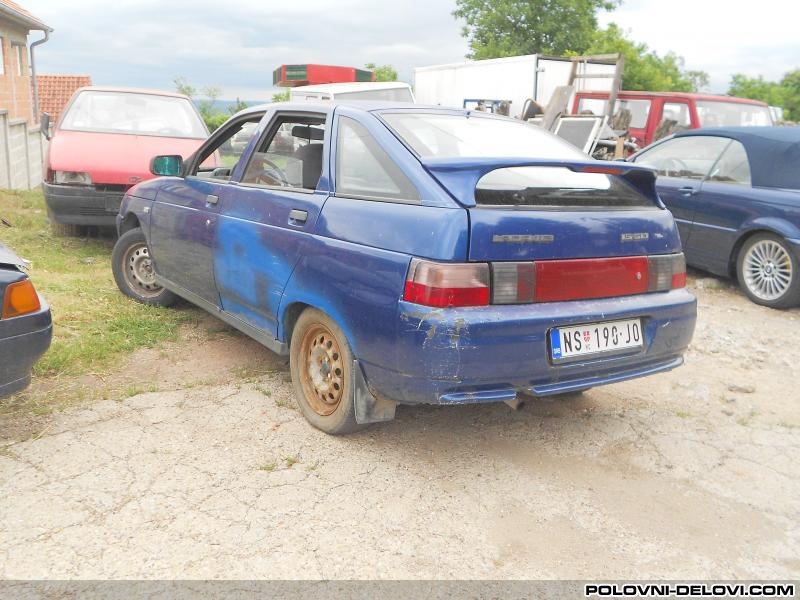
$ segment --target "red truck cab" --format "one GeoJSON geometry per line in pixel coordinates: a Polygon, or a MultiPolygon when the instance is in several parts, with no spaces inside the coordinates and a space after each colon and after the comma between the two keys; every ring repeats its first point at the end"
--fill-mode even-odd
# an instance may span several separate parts
{"type": "MultiPolygon", "coordinates": [[[[678,131],[708,127],[770,126],[774,124],[767,103],[754,100],[727,96],[693,93],[670,92],[623,91],[618,94],[617,104],[614,111],[616,116],[623,108],[631,112],[629,138],[640,147],[644,147],[664,136],[678,131]]],[[[589,112],[599,115],[604,114],[609,95],[609,91],[577,91],[572,108],[573,114],[585,114],[589,112]]]]}

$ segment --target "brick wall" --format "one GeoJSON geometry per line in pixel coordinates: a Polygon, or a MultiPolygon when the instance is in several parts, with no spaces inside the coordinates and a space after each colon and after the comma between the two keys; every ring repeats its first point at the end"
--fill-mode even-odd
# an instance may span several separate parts
{"type": "Polygon", "coordinates": [[[3,67],[0,76],[0,110],[7,110],[11,119],[23,119],[34,122],[32,90],[32,82],[29,69],[29,55],[27,45],[27,29],[19,28],[7,22],[0,22],[0,38],[2,42],[2,49],[3,67]],[[19,75],[19,63],[20,53],[22,59],[21,70],[23,75],[19,75]],[[22,47],[22,52],[18,52],[18,47],[22,47]]]}

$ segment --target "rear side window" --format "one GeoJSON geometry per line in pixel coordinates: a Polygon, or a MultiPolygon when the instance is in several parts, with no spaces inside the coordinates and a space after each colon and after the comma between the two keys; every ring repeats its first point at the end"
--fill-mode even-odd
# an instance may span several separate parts
{"type": "Polygon", "coordinates": [[[363,125],[352,119],[342,116],[339,121],[337,144],[336,185],[336,194],[360,198],[386,200],[420,201],[420,196],[416,188],[363,125]]]}
{"type": "Polygon", "coordinates": [[[512,167],[498,169],[486,174],[477,184],[475,195],[477,205],[487,207],[576,208],[592,207],[613,208],[654,207],[653,203],[625,182],[616,177],[603,174],[575,172],[563,167],[512,167]]]}
{"type": "Polygon", "coordinates": [[[711,171],[710,180],[719,183],[726,183],[751,186],[751,175],[748,158],[743,145],[736,140],[732,140],[730,144],[724,152],[717,163],[711,171]]]}

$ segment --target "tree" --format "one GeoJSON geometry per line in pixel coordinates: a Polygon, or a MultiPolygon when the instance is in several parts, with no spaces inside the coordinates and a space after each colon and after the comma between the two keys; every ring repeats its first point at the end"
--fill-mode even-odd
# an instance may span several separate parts
{"type": "Polygon", "coordinates": [[[785,118],[794,121],[800,121],[800,69],[795,69],[785,74],[781,81],[781,86],[783,90],[783,101],[782,105],[786,111],[785,118]]]}
{"type": "Polygon", "coordinates": [[[199,112],[210,132],[216,130],[220,125],[226,121],[229,115],[227,113],[217,110],[214,106],[221,93],[221,89],[216,86],[207,86],[203,88],[202,93],[204,97],[199,100],[196,99],[197,89],[191,85],[185,77],[181,76],[174,76],[173,82],[177,91],[189,97],[195,104],[199,112]]]}
{"type": "Polygon", "coordinates": [[[683,58],[671,52],[661,57],[644,43],[638,43],[628,39],[623,31],[616,24],[612,23],[605,29],[597,31],[591,44],[587,50],[588,54],[620,53],[624,56],[625,61],[622,86],[624,90],[675,91],[692,92],[708,85],[708,74],[702,71],[685,71],[683,58]]]}
{"type": "Polygon", "coordinates": [[[736,74],[732,76],[728,94],[735,96],[759,100],[774,106],[782,106],[784,110],[784,119],[795,121],[800,120],[800,69],[796,69],[785,74],[779,82],[765,80],[763,76],[749,77],[743,74],[736,74]]]}
{"type": "Polygon", "coordinates": [[[365,68],[373,71],[376,77],[376,81],[381,82],[390,82],[397,81],[398,74],[392,65],[385,65],[377,66],[376,63],[366,63],[365,68]]]}
{"type": "Polygon", "coordinates": [[[243,101],[237,96],[236,101],[228,107],[228,113],[232,115],[242,110],[246,109],[249,105],[243,101]]]}
{"type": "Polygon", "coordinates": [[[596,13],[601,10],[610,10],[619,4],[619,0],[495,0],[491,3],[484,0],[456,0],[456,10],[451,14],[466,21],[461,34],[468,39],[470,49],[469,58],[481,59],[540,53],[558,55],[564,55],[570,52],[580,54],[585,52],[593,42],[597,26],[596,13]]]}
{"type": "Polygon", "coordinates": [[[290,91],[289,89],[274,93],[272,96],[272,102],[284,102],[290,100],[290,91]]]}
{"type": "Polygon", "coordinates": [[[189,98],[193,98],[196,93],[196,89],[190,85],[185,77],[181,76],[175,76],[173,79],[176,91],[181,94],[188,96],[189,98]]]}
{"type": "Polygon", "coordinates": [[[783,105],[784,101],[784,91],[783,87],[780,83],[765,80],[763,76],[753,77],[749,77],[743,74],[734,74],[731,79],[728,95],[759,100],[763,101],[771,105],[783,105]]]}

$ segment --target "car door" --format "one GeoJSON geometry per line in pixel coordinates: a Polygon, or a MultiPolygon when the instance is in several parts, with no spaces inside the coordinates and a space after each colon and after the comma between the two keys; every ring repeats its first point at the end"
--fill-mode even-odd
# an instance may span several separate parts
{"type": "Polygon", "coordinates": [[[313,229],[328,194],[327,178],[322,176],[327,159],[328,113],[317,111],[281,111],[268,114],[263,132],[247,157],[247,161],[235,175],[236,183],[224,191],[221,198],[217,245],[214,250],[214,272],[223,310],[262,331],[277,337],[277,315],[284,288],[301,253],[304,241],[313,229]]]}
{"type": "Polygon", "coordinates": [[[697,207],[697,196],[700,192],[702,182],[707,176],[727,145],[729,140],[713,136],[687,136],[667,139],[641,152],[634,157],[633,162],[655,168],[658,174],[657,189],[662,201],[672,213],[678,227],[684,249],[689,248],[694,214],[697,207]]]}
{"type": "Polygon", "coordinates": [[[217,242],[219,199],[230,185],[230,174],[239,157],[229,143],[245,124],[259,121],[263,113],[233,120],[216,132],[189,160],[184,168],[185,176],[172,178],[169,183],[162,186],[153,207],[150,222],[150,249],[159,277],[181,294],[196,302],[219,307],[219,297],[214,280],[213,265],[213,252],[217,242]]]}
{"type": "Polygon", "coordinates": [[[749,160],[744,146],[737,140],[726,140],[728,144],[707,178],[702,184],[700,191],[696,198],[692,227],[693,233],[688,246],[696,266],[720,274],[728,275],[728,261],[742,224],[750,218],[759,215],[759,206],[753,199],[749,160]]]}

